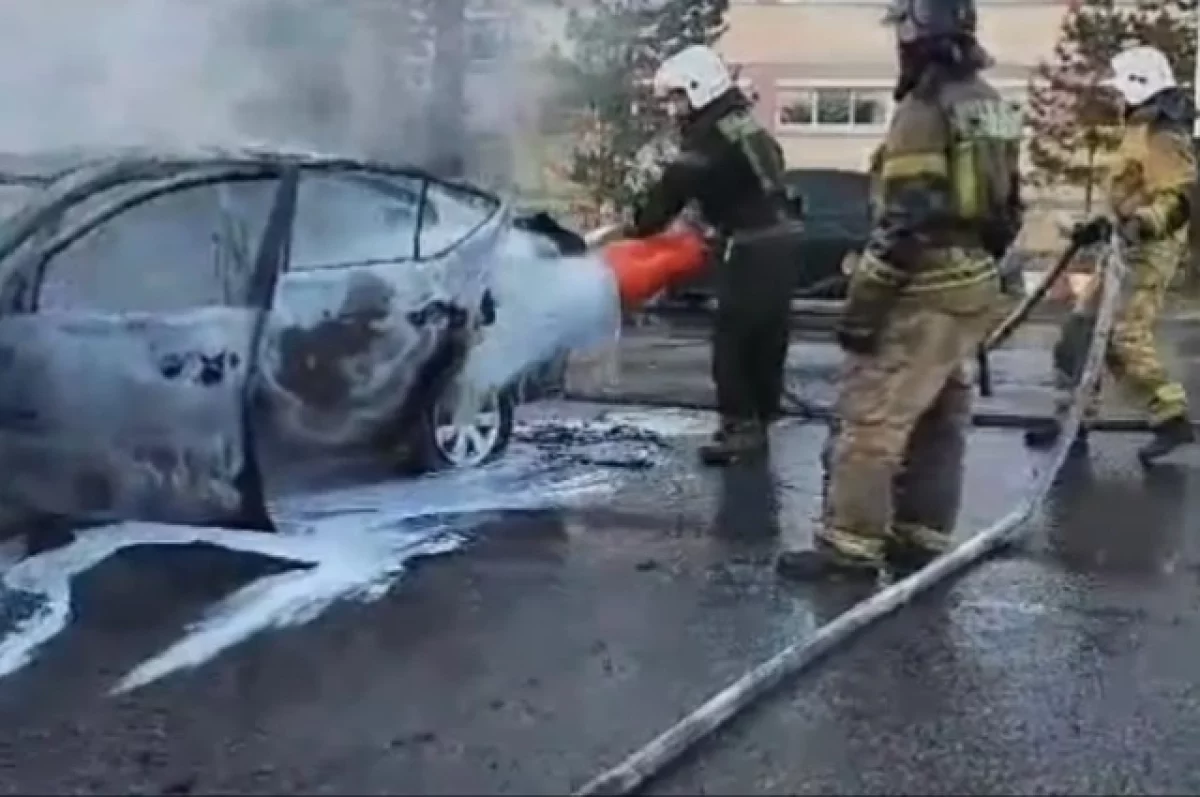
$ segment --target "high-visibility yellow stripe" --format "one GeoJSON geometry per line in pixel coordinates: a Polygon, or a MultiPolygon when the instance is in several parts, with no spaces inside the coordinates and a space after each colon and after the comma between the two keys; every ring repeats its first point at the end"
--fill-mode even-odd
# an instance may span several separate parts
{"type": "Polygon", "coordinates": [[[1183,386],[1177,383],[1167,383],[1154,390],[1151,400],[1151,417],[1153,423],[1161,423],[1182,415],[1186,415],[1188,408],[1188,404],[1186,392],[1183,386]]]}
{"type": "Polygon", "coordinates": [[[1142,217],[1147,223],[1152,235],[1157,236],[1162,234],[1166,226],[1166,212],[1156,204],[1151,204],[1145,210],[1142,217]]]}
{"type": "Polygon", "coordinates": [[[973,141],[963,141],[954,146],[954,188],[956,209],[960,218],[973,220],[979,218],[981,214],[979,191],[977,154],[973,141]]]}
{"type": "Polygon", "coordinates": [[[994,269],[982,269],[973,273],[944,274],[920,273],[904,289],[905,294],[924,294],[974,286],[998,279],[998,276],[994,269]]]}
{"type": "Polygon", "coordinates": [[[892,531],[897,535],[924,548],[934,551],[946,551],[950,546],[951,536],[947,533],[923,524],[895,521],[892,525],[892,531]]]}
{"type": "Polygon", "coordinates": [[[998,279],[998,275],[993,264],[987,261],[974,264],[948,266],[940,268],[921,269],[910,275],[872,258],[864,258],[855,274],[855,278],[902,290],[906,294],[925,294],[953,289],[970,287],[998,279]]]}
{"type": "Polygon", "coordinates": [[[876,258],[868,255],[861,259],[855,276],[889,286],[896,287],[903,285],[906,280],[907,274],[876,258]]]}
{"type": "Polygon", "coordinates": [[[777,186],[772,178],[773,170],[768,170],[767,166],[759,156],[752,140],[753,135],[762,129],[748,113],[735,113],[722,118],[717,123],[717,128],[727,140],[738,145],[750,164],[763,189],[771,193],[777,186]]]}
{"type": "Polygon", "coordinates": [[[907,179],[916,177],[927,176],[945,178],[949,177],[949,163],[944,153],[921,153],[902,155],[886,155],[881,171],[882,180],[907,179]]]}

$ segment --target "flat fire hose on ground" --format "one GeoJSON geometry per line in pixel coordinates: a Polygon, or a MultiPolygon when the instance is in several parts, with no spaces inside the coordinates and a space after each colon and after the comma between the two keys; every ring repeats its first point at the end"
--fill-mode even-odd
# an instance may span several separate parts
{"type": "Polygon", "coordinates": [[[991,333],[981,348],[987,352],[1003,344],[1021,324],[1025,322],[1032,311],[1046,296],[1054,285],[1070,265],[1076,254],[1080,251],[1080,247],[1072,244],[1064,252],[1042,279],[991,333]]]}
{"type": "MultiPolygon", "coordinates": [[[[996,328],[980,347],[977,356],[979,383],[981,396],[989,397],[993,395],[989,357],[990,351],[1002,345],[1020,325],[1024,323],[1032,311],[1045,297],[1070,264],[1081,247],[1073,242],[1039,283],[996,328]]],[[[1005,255],[1006,259],[1014,254],[1012,249],[1005,255]]]]}
{"type": "Polygon", "coordinates": [[[1103,260],[1101,300],[1084,367],[1059,439],[1046,464],[1033,480],[1028,495],[1008,514],[919,571],[869,597],[807,637],[750,670],[619,765],[588,781],[574,795],[628,795],[635,791],[768,692],[801,671],[872,622],[899,609],[926,590],[978,562],[1015,539],[1022,528],[1040,506],[1067,457],[1082,420],[1085,406],[1100,375],[1126,268],[1120,241],[1114,237],[1103,260]]]}

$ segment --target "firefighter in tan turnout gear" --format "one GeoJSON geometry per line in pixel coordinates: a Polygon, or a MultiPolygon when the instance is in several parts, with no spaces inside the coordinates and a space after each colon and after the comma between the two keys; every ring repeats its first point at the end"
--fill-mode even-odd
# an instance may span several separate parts
{"type": "MultiPolygon", "coordinates": [[[[1184,387],[1169,375],[1156,350],[1155,329],[1167,290],[1186,249],[1192,187],[1196,179],[1196,163],[1190,136],[1194,110],[1188,97],[1178,88],[1167,57],[1155,48],[1140,45],[1123,51],[1112,60],[1113,77],[1107,82],[1120,93],[1126,108],[1125,131],[1107,181],[1112,218],[1102,217],[1077,228],[1073,236],[1075,245],[1091,245],[1106,240],[1114,222],[1124,241],[1130,273],[1107,354],[1108,372],[1147,409],[1155,437],[1139,450],[1139,457],[1146,465],[1194,439],[1184,387]]],[[[1095,311],[1096,291],[1091,303],[1067,322],[1054,354],[1062,388],[1071,388],[1079,377],[1095,311]]],[[[1050,446],[1060,434],[1058,420],[1028,429],[1025,442],[1034,447],[1050,446]]],[[[1100,398],[1097,394],[1087,414],[1095,416],[1100,398]]],[[[1086,443],[1086,428],[1074,444],[1086,443]]]]}
{"type": "Polygon", "coordinates": [[[802,579],[842,575],[876,577],[888,567],[920,564],[946,548],[959,508],[966,432],[970,421],[972,387],[964,367],[997,319],[1001,293],[995,260],[1013,242],[1020,226],[1018,159],[1021,129],[1020,116],[979,74],[989,61],[975,39],[976,13],[972,0],[896,0],[887,18],[896,28],[900,65],[895,111],[881,152],[879,213],[868,245],[853,274],[838,337],[846,354],[827,459],[828,481],[822,520],[814,549],[783,551],[776,562],[781,575],[802,579]]]}

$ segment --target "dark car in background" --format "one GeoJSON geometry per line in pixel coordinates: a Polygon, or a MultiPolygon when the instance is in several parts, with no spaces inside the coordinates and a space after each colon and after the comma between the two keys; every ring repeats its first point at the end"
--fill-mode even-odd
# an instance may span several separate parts
{"type": "MultiPolygon", "coordinates": [[[[869,178],[864,172],[832,169],[796,169],[784,175],[790,192],[804,201],[804,232],[795,265],[797,276],[794,298],[839,299],[844,297],[847,281],[841,267],[847,255],[859,251],[865,242],[869,231],[869,178]]],[[[713,298],[711,264],[705,273],[696,279],[673,287],[663,299],[666,306],[701,306],[713,298]]]]}

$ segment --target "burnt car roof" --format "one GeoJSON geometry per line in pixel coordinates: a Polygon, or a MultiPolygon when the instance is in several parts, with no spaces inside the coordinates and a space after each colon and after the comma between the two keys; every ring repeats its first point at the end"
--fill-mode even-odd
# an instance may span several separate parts
{"type": "Polygon", "coordinates": [[[44,171],[25,174],[43,185],[0,222],[0,286],[6,282],[13,267],[12,255],[41,230],[56,222],[66,211],[97,196],[119,189],[120,198],[73,224],[77,231],[59,230],[45,248],[55,250],[134,205],[159,195],[207,183],[271,179],[291,169],[324,172],[364,172],[381,176],[409,177],[453,188],[486,206],[489,217],[503,208],[504,202],[498,195],[474,185],[441,176],[418,166],[340,155],[248,148],[236,150],[214,149],[169,152],[134,149],[99,153],[74,153],[37,160],[44,171]]]}
{"type": "MultiPolygon", "coordinates": [[[[98,151],[70,151],[24,154],[0,153],[0,184],[39,184],[49,187],[83,173],[91,174],[110,172],[114,183],[146,181],[176,176],[184,172],[214,169],[259,169],[268,174],[291,167],[310,170],[349,171],[370,171],[388,175],[409,176],[454,187],[500,205],[500,196],[468,182],[451,178],[415,164],[398,163],[339,154],[316,153],[297,150],[246,148],[238,149],[216,148],[201,148],[190,150],[150,150],[139,148],[98,151]]],[[[105,190],[107,182],[97,190],[105,190]]]]}

